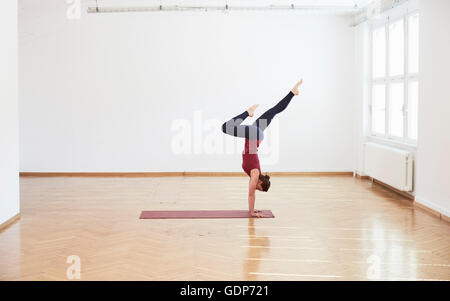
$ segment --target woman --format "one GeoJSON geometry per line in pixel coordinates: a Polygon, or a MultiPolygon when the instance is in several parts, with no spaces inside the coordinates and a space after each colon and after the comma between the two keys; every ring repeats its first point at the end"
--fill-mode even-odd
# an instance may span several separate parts
{"type": "Polygon", "coordinates": [[[302,83],[302,79],[294,87],[285,98],[282,99],[278,104],[267,111],[251,125],[242,125],[242,123],[248,116],[253,117],[258,104],[253,106],[243,113],[233,118],[222,125],[222,131],[226,134],[238,137],[245,138],[245,148],[242,156],[243,160],[242,167],[246,174],[250,177],[249,186],[249,195],[248,199],[249,205],[249,211],[252,217],[263,217],[260,210],[254,210],[255,198],[255,190],[267,192],[270,187],[270,177],[261,173],[259,158],[257,153],[260,142],[264,139],[264,130],[268,127],[275,116],[286,108],[294,96],[299,94],[299,88],[302,83]]]}

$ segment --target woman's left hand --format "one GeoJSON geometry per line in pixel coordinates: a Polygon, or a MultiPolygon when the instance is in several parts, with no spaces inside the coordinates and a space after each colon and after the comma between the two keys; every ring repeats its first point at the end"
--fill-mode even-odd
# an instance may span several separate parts
{"type": "Polygon", "coordinates": [[[261,213],[254,212],[250,214],[252,215],[250,216],[257,218],[262,218],[265,216],[261,213]]]}

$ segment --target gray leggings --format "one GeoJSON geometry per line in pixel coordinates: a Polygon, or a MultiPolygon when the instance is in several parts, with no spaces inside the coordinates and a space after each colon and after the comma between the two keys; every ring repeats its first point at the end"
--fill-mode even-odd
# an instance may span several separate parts
{"type": "Polygon", "coordinates": [[[293,92],[289,92],[289,94],[285,97],[276,105],[267,111],[262,115],[251,125],[242,125],[242,123],[249,115],[247,111],[233,118],[226,122],[222,126],[222,131],[226,134],[236,137],[245,138],[251,140],[264,140],[264,131],[270,124],[275,116],[279,113],[285,110],[294,96],[293,92]]]}

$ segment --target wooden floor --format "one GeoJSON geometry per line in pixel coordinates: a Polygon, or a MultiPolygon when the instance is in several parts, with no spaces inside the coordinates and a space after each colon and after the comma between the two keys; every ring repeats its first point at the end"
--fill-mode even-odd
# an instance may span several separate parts
{"type": "Polygon", "coordinates": [[[276,219],[176,220],[138,220],[140,210],[225,209],[247,209],[247,178],[203,178],[199,177],[171,178],[21,178],[22,219],[0,233],[0,280],[66,280],[67,256],[74,255],[81,257],[81,280],[366,280],[371,279],[394,280],[450,280],[450,224],[414,207],[410,201],[371,182],[344,176],[334,177],[274,177],[270,193],[257,193],[257,209],[272,209],[276,219]]]}

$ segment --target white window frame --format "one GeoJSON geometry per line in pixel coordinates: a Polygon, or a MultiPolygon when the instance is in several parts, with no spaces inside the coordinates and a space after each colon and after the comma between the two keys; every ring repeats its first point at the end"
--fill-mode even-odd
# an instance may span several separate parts
{"type": "Polygon", "coordinates": [[[370,53],[370,75],[369,112],[369,137],[390,142],[413,146],[417,146],[417,140],[409,138],[409,101],[409,83],[414,82],[419,82],[419,73],[409,73],[409,18],[414,15],[419,14],[420,19],[419,9],[415,9],[396,17],[387,17],[372,24],[370,31],[369,47],[370,53]],[[402,19],[404,23],[404,74],[397,76],[390,76],[390,54],[389,48],[390,44],[389,35],[389,26],[402,19]],[[391,102],[390,95],[390,88],[393,83],[398,83],[400,82],[404,83],[403,129],[403,137],[392,136],[390,133],[390,107],[391,102]],[[385,134],[381,134],[373,131],[372,126],[372,108],[373,86],[379,84],[384,84],[386,88],[385,107],[385,134]],[[386,56],[385,77],[374,78],[373,73],[373,35],[374,31],[384,27],[386,36],[385,54],[386,56]]]}

